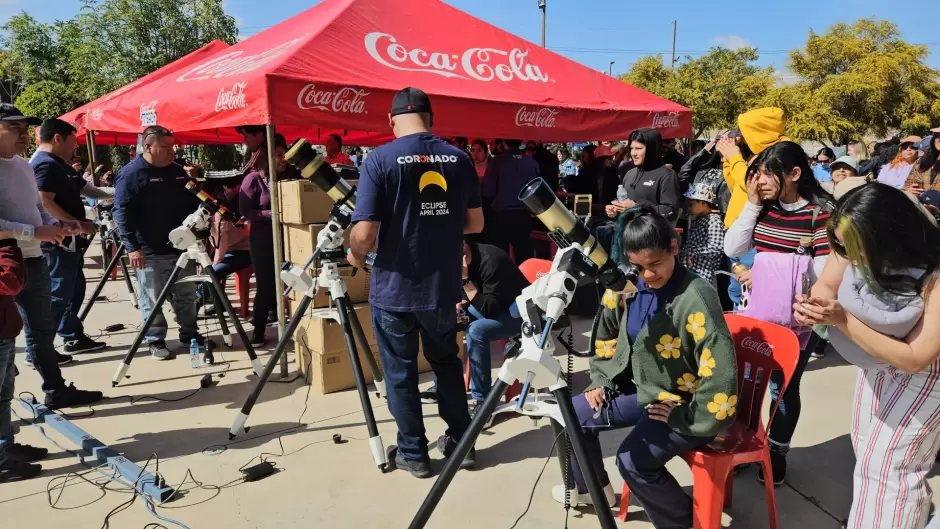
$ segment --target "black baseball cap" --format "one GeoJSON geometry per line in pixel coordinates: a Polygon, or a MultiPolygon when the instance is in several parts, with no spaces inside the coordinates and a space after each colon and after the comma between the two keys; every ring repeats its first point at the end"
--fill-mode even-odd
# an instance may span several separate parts
{"type": "Polygon", "coordinates": [[[38,126],[42,124],[41,118],[24,116],[21,111],[11,104],[4,103],[0,105],[0,121],[26,121],[27,125],[38,126]]]}
{"type": "Polygon", "coordinates": [[[432,114],[432,109],[430,99],[422,90],[411,87],[407,87],[396,93],[393,99],[391,110],[391,116],[394,116],[411,113],[425,113],[432,114]]]}
{"type": "Polygon", "coordinates": [[[29,116],[24,116],[20,109],[8,103],[0,103],[0,121],[25,121],[27,125],[31,125],[36,127],[43,124],[41,119],[29,116]]]}

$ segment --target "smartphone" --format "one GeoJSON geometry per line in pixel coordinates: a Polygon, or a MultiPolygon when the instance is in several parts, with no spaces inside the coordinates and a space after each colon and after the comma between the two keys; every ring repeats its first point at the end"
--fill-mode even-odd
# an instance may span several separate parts
{"type": "Polygon", "coordinates": [[[809,275],[805,273],[802,277],[802,294],[805,298],[809,298],[811,288],[813,283],[809,275]]]}

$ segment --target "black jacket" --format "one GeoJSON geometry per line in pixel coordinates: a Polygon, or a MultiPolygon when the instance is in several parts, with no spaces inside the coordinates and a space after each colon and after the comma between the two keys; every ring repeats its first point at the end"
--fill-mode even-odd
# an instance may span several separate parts
{"type": "Polygon", "coordinates": [[[470,302],[486,319],[493,319],[506,312],[524,288],[529,286],[529,282],[514,263],[510,259],[507,253],[498,247],[486,244],[468,243],[471,251],[471,261],[468,267],[468,279],[477,286],[477,293],[470,302]]]}
{"type": "Polygon", "coordinates": [[[142,250],[145,255],[178,255],[182,252],[169,245],[169,232],[181,225],[187,216],[196,211],[200,204],[200,200],[184,188],[189,178],[181,166],[174,163],[162,168],[158,168],[148,163],[143,156],[139,156],[120,170],[115,193],[113,216],[119,232],[128,252],[142,250]]]}
{"type": "Polygon", "coordinates": [[[671,221],[676,221],[680,207],[680,191],[678,178],[676,172],[665,166],[661,156],[662,138],[657,130],[649,128],[635,130],[630,139],[643,143],[646,147],[646,156],[643,164],[630,170],[625,176],[622,183],[628,194],[628,198],[639,204],[650,205],[659,213],[671,221]]]}

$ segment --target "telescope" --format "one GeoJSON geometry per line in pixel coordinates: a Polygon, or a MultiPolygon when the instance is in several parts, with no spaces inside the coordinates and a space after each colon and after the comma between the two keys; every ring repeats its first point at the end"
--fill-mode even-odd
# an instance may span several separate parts
{"type": "Polygon", "coordinates": [[[232,210],[205,191],[195,180],[190,180],[185,187],[188,191],[200,199],[210,214],[219,213],[224,220],[230,221],[236,224],[243,224],[243,219],[235,214],[232,210]]]}
{"type": "MultiPolygon", "coordinates": [[[[325,158],[321,155],[303,138],[298,138],[285,154],[286,161],[298,169],[302,176],[310,181],[327,193],[337,206],[347,205],[351,211],[355,209],[355,187],[350,185],[337,171],[334,167],[325,162],[325,158]]],[[[347,166],[339,166],[344,173],[356,170],[347,166]]]]}

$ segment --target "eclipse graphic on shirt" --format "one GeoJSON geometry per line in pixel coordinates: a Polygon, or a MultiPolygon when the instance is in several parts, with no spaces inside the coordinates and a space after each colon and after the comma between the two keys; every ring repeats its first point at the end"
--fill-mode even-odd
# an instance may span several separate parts
{"type": "Polygon", "coordinates": [[[425,171],[420,178],[418,185],[422,198],[430,198],[430,201],[422,201],[420,216],[440,216],[449,215],[449,210],[448,203],[446,199],[447,181],[439,172],[433,171],[425,171]],[[432,200],[438,197],[441,197],[437,200],[432,200]]]}
{"type": "Polygon", "coordinates": [[[419,180],[419,192],[423,192],[428,185],[436,185],[446,192],[447,188],[447,183],[445,178],[439,173],[435,171],[428,171],[423,173],[419,180]]]}

